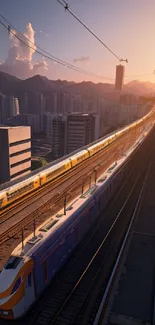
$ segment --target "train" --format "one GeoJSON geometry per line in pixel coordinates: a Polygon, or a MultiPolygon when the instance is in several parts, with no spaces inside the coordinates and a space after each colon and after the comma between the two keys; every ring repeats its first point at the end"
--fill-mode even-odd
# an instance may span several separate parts
{"type": "Polygon", "coordinates": [[[153,111],[148,113],[145,117],[133,123],[128,126],[121,129],[116,132],[114,132],[107,137],[101,139],[93,143],[86,146],[78,152],[74,154],[69,157],[63,159],[57,163],[53,164],[50,164],[45,168],[38,170],[38,172],[33,173],[29,176],[24,177],[20,180],[17,179],[13,184],[7,187],[5,185],[1,187],[0,192],[0,210],[4,208],[8,205],[15,201],[21,199],[25,195],[34,191],[40,187],[52,181],[61,176],[69,170],[73,168],[85,160],[88,159],[102,150],[109,145],[114,141],[127,132],[132,129],[138,127],[142,127],[144,122],[155,112],[153,111]]]}
{"type": "Polygon", "coordinates": [[[68,258],[98,217],[99,214],[103,209],[113,194],[119,187],[125,174],[125,169],[114,163],[101,180],[92,186],[88,191],[84,193],[66,209],[66,215],[62,214],[57,214],[36,229],[35,234],[30,236],[24,241],[24,245],[19,244],[12,253],[0,274],[0,317],[7,319],[14,319],[22,317],[39,297],[68,258]]]}
{"type": "Polygon", "coordinates": [[[22,317],[38,299],[54,277],[70,256],[74,250],[81,241],[92,226],[99,218],[100,214],[104,209],[109,201],[118,190],[123,182],[129,174],[134,163],[131,159],[144,139],[143,137],[141,142],[137,144],[127,156],[112,164],[94,185],[73,202],[66,208],[66,214],[60,212],[52,216],[35,230],[35,232],[23,240],[14,250],[0,273],[0,317],[10,320],[22,317]]]}

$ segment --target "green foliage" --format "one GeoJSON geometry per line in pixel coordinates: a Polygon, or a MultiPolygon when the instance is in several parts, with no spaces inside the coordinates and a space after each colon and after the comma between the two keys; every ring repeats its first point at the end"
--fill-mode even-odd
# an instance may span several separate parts
{"type": "Polygon", "coordinates": [[[40,157],[36,159],[33,159],[31,162],[31,169],[34,170],[47,165],[47,162],[45,158],[40,157]]]}

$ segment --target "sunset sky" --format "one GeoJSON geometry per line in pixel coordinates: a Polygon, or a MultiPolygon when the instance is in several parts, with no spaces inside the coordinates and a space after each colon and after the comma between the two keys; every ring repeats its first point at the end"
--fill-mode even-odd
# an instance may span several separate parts
{"type": "MultiPolygon", "coordinates": [[[[25,54],[20,50],[20,63],[18,59],[18,67],[23,70],[23,60],[31,60],[29,67],[31,71],[29,74],[25,68],[24,76],[20,70],[20,77],[28,77],[35,71],[44,75],[51,79],[64,79],[77,81],[86,80],[107,82],[108,78],[115,79],[115,68],[118,61],[91,35],[67,12],[60,6],[56,0],[0,0],[0,13],[21,32],[25,32],[27,23],[32,23],[32,28],[31,32],[35,31],[34,37],[36,44],[52,54],[81,68],[104,76],[105,80],[100,80],[96,78],[86,76],[55,64],[51,61],[44,62],[40,56],[34,53],[30,59],[29,53],[25,54]],[[36,70],[36,63],[43,68],[36,70]],[[28,59],[25,55],[29,55],[28,59]]],[[[68,0],[71,10],[86,23],[119,57],[128,58],[129,62],[125,69],[126,82],[134,79],[155,82],[155,75],[152,74],[155,69],[155,0],[68,0]]],[[[0,39],[1,43],[0,60],[1,65],[5,62],[4,68],[10,64],[16,64],[17,52],[11,60],[11,63],[7,59],[10,46],[21,46],[10,39],[6,29],[0,25],[0,39]]],[[[109,80],[110,83],[115,81],[109,80]]]]}

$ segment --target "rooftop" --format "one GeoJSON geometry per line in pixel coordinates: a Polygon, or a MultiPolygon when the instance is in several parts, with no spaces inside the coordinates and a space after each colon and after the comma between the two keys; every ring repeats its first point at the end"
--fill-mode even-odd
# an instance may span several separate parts
{"type": "Polygon", "coordinates": [[[0,125],[0,129],[12,129],[25,128],[30,128],[30,126],[10,126],[4,125],[0,125]]]}

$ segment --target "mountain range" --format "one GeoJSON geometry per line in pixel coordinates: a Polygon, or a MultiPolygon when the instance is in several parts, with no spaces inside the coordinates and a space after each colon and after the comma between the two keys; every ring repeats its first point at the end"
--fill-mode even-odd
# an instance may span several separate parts
{"type": "MultiPolygon", "coordinates": [[[[4,94],[8,94],[12,95],[17,96],[22,93],[28,92],[33,93],[39,92],[44,94],[45,96],[52,92],[65,92],[79,94],[85,97],[90,97],[94,96],[103,95],[113,97],[117,92],[114,91],[114,85],[107,83],[98,83],[98,84],[91,82],[83,82],[77,83],[64,80],[49,80],[48,78],[38,75],[32,77],[24,80],[19,79],[13,76],[6,73],[0,71],[0,92],[4,94]]],[[[124,85],[122,93],[127,93],[134,94],[142,96],[148,96],[153,93],[155,94],[155,83],[147,82],[142,82],[138,80],[134,80],[124,85]]]]}

